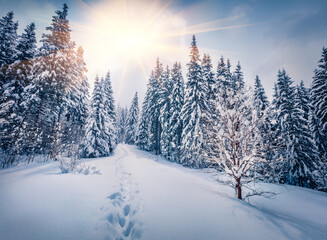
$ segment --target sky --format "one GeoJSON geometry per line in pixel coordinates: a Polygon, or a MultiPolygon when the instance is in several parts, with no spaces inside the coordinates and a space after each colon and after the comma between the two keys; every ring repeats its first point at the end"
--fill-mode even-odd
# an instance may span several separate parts
{"type": "Polygon", "coordinates": [[[67,3],[69,8],[68,17],[72,31],[71,35],[76,44],[84,48],[84,55],[88,70],[87,76],[92,87],[96,75],[103,76],[110,69],[115,101],[121,105],[129,107],[136,90],[139,95],[139,105],[141,106],[146,89],[148,78],[158,56],[164,65],[172,66],[175,61],[181,62],[183,69],[183,74],[186,81],[186,66],[189,56],[189,47],[193,33],[195,34],[201,55],[209,53],[213,61],[213,70],[216,71],[218,61],[221,56],[230,59],[233,69],[240,60],[246,83],[252,86],[256,75],[260,77],[270,100],[272,99],[273,86],[277,79],[278,70],[284,68],[296,85],[303,79],[306,86],[310,86],[314,70],[317,66],[317,62],[320,58],[323,46],[327,47],[327,0],[276,0],[272,1],[258,0],[210,0],[202,1],[172,0],[168,1],[154,0],[56,0],[1,0],[0,16],[4,16],[9,11],[14,11],[16,19],[19,23],[19,34],[31,22],[35,22],[37,29],[37,39],[41,40],[42,33],[46,32],[45,28],[51,24],[51,19],[56,9],[61,9],[63,3],[67,3]]]}

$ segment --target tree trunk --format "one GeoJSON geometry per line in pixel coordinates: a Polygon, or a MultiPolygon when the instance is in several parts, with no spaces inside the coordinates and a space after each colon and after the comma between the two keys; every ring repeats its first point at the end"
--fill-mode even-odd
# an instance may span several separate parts
{"type": "Polygon", "coordinates": [[[242,200],[242,195],[241,182],[241,178],[236,178],[237,185],[236,183],[237,195],[238,199],[242,200]]]}

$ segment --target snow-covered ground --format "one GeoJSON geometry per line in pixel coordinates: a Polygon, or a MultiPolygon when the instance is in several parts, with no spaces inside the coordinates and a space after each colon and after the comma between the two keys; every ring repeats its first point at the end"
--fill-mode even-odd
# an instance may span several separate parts
{"type": "Polygon", "coordinates": [[[188,169],[169,162],[145,152],[139,151],[133,146],[119,145],[112,157],[90,160],[85,163],[96,167],[102,175],[61,174],[57,163],[40,163],[24,164],[0,171],[0,239],[6,240],[83,239],[143,239],[156,240],[225,239],[327,239],[327,194],[307,189],[290,186],[281,186],[270,184],[261,184],[263,188],[273,190],[279,193],[273,200],[260,197],[251,198],[249,203],[235,199],[234,190],[216,182],[212,171],[188,169]]]}

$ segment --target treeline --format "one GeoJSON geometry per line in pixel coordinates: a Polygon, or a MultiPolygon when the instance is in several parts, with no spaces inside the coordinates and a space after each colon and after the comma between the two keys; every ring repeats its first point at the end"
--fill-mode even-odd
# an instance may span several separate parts
{"type": "Polygon", "coordinates": [[[136,145],[141,149],[153,152],[175,162],[194,168],[213,167],[221,169],[233,177],[234,186],[241,191],[242,179],[247,182],[255,176],[269,182],[284,183],[318,189],[326,190],[327,166],[327,49],[323,48],[322,57],[315,72],[311,89],[307,89],[302,82],[296,87],[284,69],[279,71],[274,89],[273,103],[269,103],[259,77],[257,75],[253,87],[249,89],[245,84],[240,62],[232,72],[230,61],[222,57],[214,74],[210,56],[206,53],[201,60],[194,35],[190,50],[190,60],[187,66],[187,82],[184,84],[180,63],[175,63],[171,69],[163,67],[162,63],[158,59],[155,67],[150,76],[135,139],[136,145]]]}

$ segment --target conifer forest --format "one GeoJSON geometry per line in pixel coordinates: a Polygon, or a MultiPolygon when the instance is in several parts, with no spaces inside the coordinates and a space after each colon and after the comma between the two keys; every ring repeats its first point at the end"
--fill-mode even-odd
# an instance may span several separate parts
{"type": "MultiPolygon", "coordinates": [[[[135,90],[133,95],[122,95],[130,104],[121,103],[116,97],[121,90],[115,87],[116,67],[108,66],[90,79],[85,53],[88,46],[80,46],[78,39],[73,39],[74,25],[70,20],[70,6],[56,3],[57,9],[45,29],[39,29],[36,19],[24,27],[18,21],[19,15],[3,6],[7,11],[0,19],[0,168],[0,210],[4,215],[0,217],[0,239],[263,239],[327,239],[327,231],[327,45],[319,46],[320,52],[312,62],[316,67],[310,70],[313,78],[303,80],[291,77],[286,64],[275,71],[273,89],[265,89],[265,77],[258,73],[250,80],[244,68],[247,64],[231,58],[227,52],[219,52],[222,47],[217,45],[215,57],[200,45],[206,41],[200,31],[189,31],[185,37],[188,46],[181,56],[169,61],[158,52],[151,62],[152,70],[145,72],[146,78],[143,82],[144,94],[135,90]],[[41,224],[46,217],[42,214],[50,214],[50,219],[41,224]],[[25,198],[26,204],[20,204],[19,198],[25,198]],[[236,211],[230,204],[241,210],[236,211]]],[[[132,46],[142,46],[135,40],[127,43],[124,51],[131,51],[132,46]]],[[[139,83],[128,82],[131,88],[139,83]]]]}

